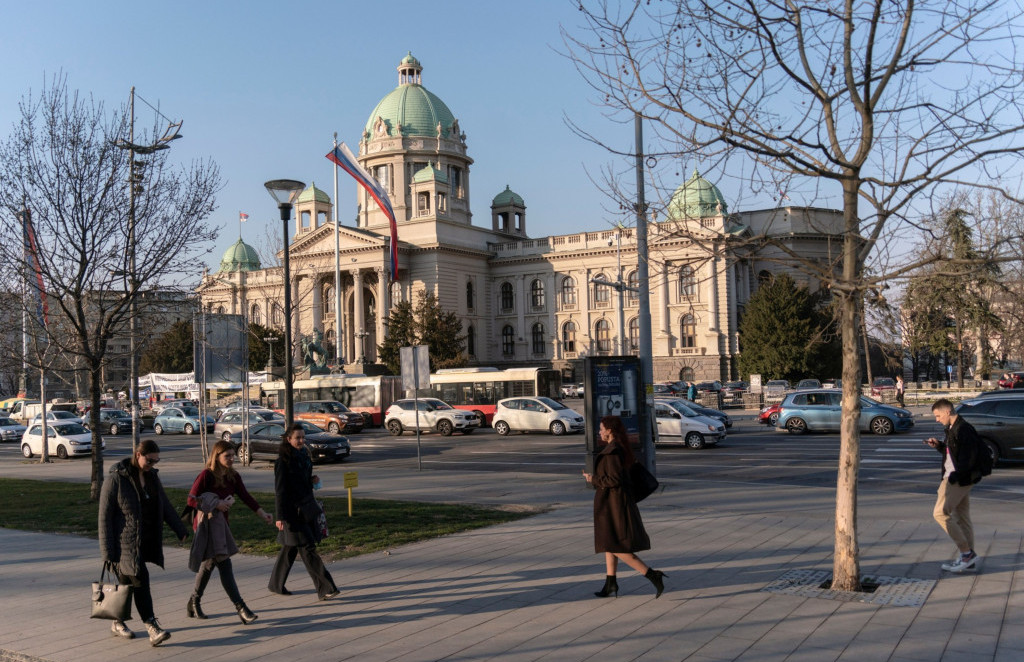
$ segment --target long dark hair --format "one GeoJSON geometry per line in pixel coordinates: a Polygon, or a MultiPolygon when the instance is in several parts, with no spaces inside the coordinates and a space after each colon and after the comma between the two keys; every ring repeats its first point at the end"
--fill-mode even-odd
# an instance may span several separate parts
{"type": "Polygon", "coordinates": [[[146,455],[160,452],[159,446],[157,444],[153,439],[149,438],[140,441],[130,462],[135,469],[139,469],[138,457],[141,455],[146,455]]]}
{"type": "Polygon", "coordinates": [[[279,446],[278,451],[279,457],[286,461],[290,461],[294,450],[293,446],[289,443],[289,438],[294,431],[300,430],[304,432],[305,428],[299,423],[293,421],[286,429],[282,436],[282,440],[279,446]]]}
{"type": "Polygon", "coordinates": [[[609,415],[601,418],[600,424],[612,433],[613,438],[611,443],[616,444],[622,451],[624,458],[624,465],[628,467],[632,465],[636,460],[629,443],[626,429],[619,416],[609,415]]]}

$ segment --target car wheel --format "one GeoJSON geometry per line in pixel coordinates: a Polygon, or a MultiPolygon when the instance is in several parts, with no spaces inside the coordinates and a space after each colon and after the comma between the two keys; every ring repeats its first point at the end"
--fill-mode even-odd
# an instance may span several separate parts
{"type": "Polygon", "coordinates": [[[493,423],[494,429],[499,435],[506,436],[511,432],[510,427],[506,421],[501,420],[493,423]]]}
{"type": "Polygon", "coordinates": [[[61,459],[67,459],[68,455],[67,448],[62,444],[57,445],[56,453],[57,457],[61,459]]]}
{"type": "Polygon", "coordinates": [[[888,435],[893,432],[894,426],[891,420],[885,417],[879,417],[873,418],[870,424],[870,428],[873,434],[878,435],[888,435]]]}
{"type": "Polygon", "coordinates": [[[222,440],[226,442],[230,442],[231,440],[231,432],[229,431],[225,431],[222,435],[222,440]]]}
{"type": "Polygon", "coordinates": [[[243,464],[249,464],[251,459],[250,456],[251,454],[248,448],[248,444],[241,444],[237,450],[238,457],[243,464]]]}
{"type": "Polygon", "coordinates": [[[771,413],[768,418],[769,426],[773,427],[777,426],[779,415],[778,413],[771,413]]]}
{"type": "Polygon", "coordinates": [[[552,435],[559,436],[565,434],[566,428],[564,423],[556,420],[551,423],[550,427],[550,431],[552,435]]]}
{"type": "Polygon", "coordinates": [[[402,424],[398,419],[393,419],[387,422],[386,426],[389,432],[394,436],[401,436],[404,430],[402,424]]]}
{"type": "Polygon", "coordinates": [[[436,430],[443,436],[450,436],[454,430],[453,425],[450,421],[446,420],[442,420],[437,423],[436,430]]]}
{"type": "Polygon", "coordinates": [[[692,431],[685,436],[685,442],[688,447],[694,449],[703,449],[705,446],[705,438],[700,432],[692,431]]]}
{"type": "Polygon", "coordinates": [[[33,457],[33,453],[28,443],[24,443],[21,448],[22,453],[24,457],[30,459],[33,457]]]}
{"type": "Polygon", "coordinates": [[[477,417],[481,427],[488,427],[487,420],[485,415],[482,411],[476,410],[473,412],[477,417]]]}
{"type": "Polygon", "coordinates": [[[340,430],[339,424],[335,422],[331,422],[326,429],[332,434],[339,434],[340,430]]]}
{"type": "Polygon", "coordinates": [[[110,430],[110,434],[113,435],[117,435],[119,431],[118,427],[116,424],[112,424],[110,430]]]}
{"type": "Polygon", "coordinates": [[[803,419],[796,417],[789,419],[786,423],[786,428],[790,434],[799,435],[807,431],[807,427],[806,423],[803,419]]]}
{"type": "Polygon", "coordinates": [[[988,439],[983,439],[983,441],[986,446],[992,457],[993,462],[993,466],[996,466],[1000,460],[1001,454],[998,445],[992,441],[988,439]]]}
{"type": "Polygon", "coordinates": [[[163,433],[163,429],[161,425],[159,424],[155,424],[154,427],[154,433],[157,435],[162,435],[163,433]]]}
{"type": "Polygon", "coordinates": [[[188,435],[192,435],[195,431],[194,427],[190,424],[186,424],[183,430],[184,434],[188,435]]]}

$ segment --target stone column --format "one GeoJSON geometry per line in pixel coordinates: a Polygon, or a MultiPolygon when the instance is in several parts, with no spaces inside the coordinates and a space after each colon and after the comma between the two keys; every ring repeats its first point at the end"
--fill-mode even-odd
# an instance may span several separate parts
{"type": "Polygon", "coordinates": [[[323,330],[323,295],[322,288],[318,280],[317,274],[314,272],[311,277],[312,297],[312,329],[319,329],[323,330]]]}
{"type": "Polygon", "coordinates": [[[361,334],[365,333],[365,315],[363,297],[363,290],[362,275],[360,269],[352,269],[350,272],[353,278],[353,285],[354,289],[353,296],[354,317],[353,328],[355,361],[362,364],[365,360],[365,355],[363,345],[366,337],[361,334]]]}
{"type": "MultiPolygon", "coordinates": [[[[517,316],[517,328],[515,337],[518,343],[518,338],[523,338],[525,342],[523,348],[523,358],[528,358],[531,354],[530,340],[529,336],[530,330],[526,328],[525,311],[530,304],[528,288],[525,276],[521,274],[516,276],[516,288],[517,304],[516,308],[517,316]]],[[[515,354],[516,359],[520,358],[518,349],[515,354]]]]}
{"type": "MultiPolygon", "coordinates": [[[[390,296],[390,286],[385,277],[385,270],[383,266],[375,268],[378,284],[377,310],[376,321],[376,333],[375,340],[378,345],[384,342],[385,336],[385,323],[388,315],[390,296]]],[[[376,348],[374,348],[373,355],[376,361],[376,348]]]]}
{"type": "Polygon", "coordinates": [[[547,344],[551,349],[550,357],[554,358],[558,358],[557,348],[558,346],[558,333],[557,318],[555,312],[556,308],[555,275],[552,271],[547,276],[545,283],[546,290],[545,303],[547,315],[547,326],[550,335],[547,344]]]}
{"type": "Polygon", "coordinates": [[[660,330],[658,336],[660,346],[659,350],[654,351],[655,355],[669,356],[671,348],[671,328],[672,322],[669,304],[670,298],[669,294],[670,292],[669,267],[668,263],[663,263],[659,280],[659,302],[658,309],[660,317],[660,330]]]}
{"type": "Polygon", "coordinates": [[[719,290],[718,279],[719,275],[718,270],[718,257],[716,256],[711,258],[708,266],[710,274],[709,279],[709,302],[708,306],[709,316],[709,331],[717,331],[720,329],[719,318],[719,290]]]}

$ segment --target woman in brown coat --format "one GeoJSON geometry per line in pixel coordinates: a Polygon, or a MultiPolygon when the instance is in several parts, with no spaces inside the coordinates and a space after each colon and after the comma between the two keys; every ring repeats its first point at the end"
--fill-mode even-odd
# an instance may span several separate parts
{"type": "Polygon", "coordinates": [[[594,594],[598,597],[617,596],[618,587],[616,577],[618,560],[622,561],[646,577],[656,587],[656,597],[660,597],[664,589],[663,577],[667,576],[663,572],[650,568],[635,553],[650,549],[650,541],[645,529],[636,503],[630,491],[626,471],[636,460],[629,445],[625,428],[620,418],[616,416],[604,416],[601,421],[599,432],[600,438],[606,445],[597,456],[594,474],[583,473],[586,480],[595,487],[594,511],[595,553],[605,553],[606,569],[606,579],[604,587],[594,594]]]}

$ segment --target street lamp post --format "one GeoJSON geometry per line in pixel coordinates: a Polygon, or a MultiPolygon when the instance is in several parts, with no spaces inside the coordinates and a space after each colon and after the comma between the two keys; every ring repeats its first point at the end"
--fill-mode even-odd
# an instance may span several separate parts
{"type": "Polygon", "coordinates": [[[591,279],[591,282],[598,285],[609,287],[617,291],[618,304],[617,319],[619,331],[618,338],[618,354],[622,356],[626,355],[626,347],[624,321],[624,294],[626,291],[635,292],[639,292],[639,288],[630,287],[625,284],[622,277],[621,256],[621,227],[615,231],[615,237],[617,248],[617,272],[616,281],[612,282],[599,278],[591,279]]]}
{"type": "Polygon", "coordinates": [[[293,420],[293,369],[291,352],[292,348],[292,310],[289,253],[290,245],[288,227],[295,198],[306,186],[301,181],[283,179],[265,182],[265,187],[278,204],[283,231],[282,235],[283,245],[284,314],[285,318],[284,341],[286,346],[285,355],[285,422],[287,427],[293,420]]]}

